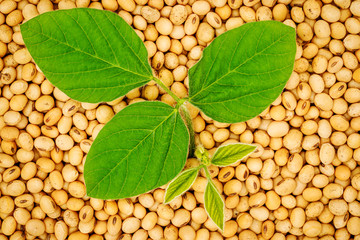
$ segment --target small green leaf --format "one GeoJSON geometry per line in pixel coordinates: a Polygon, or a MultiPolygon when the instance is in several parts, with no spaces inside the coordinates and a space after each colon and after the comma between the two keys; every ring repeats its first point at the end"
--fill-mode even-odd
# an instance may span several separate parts
{"type": "Polygon", "coordinates": [[[288,26],[282,23],[274,21],[263,21],[259,22],[247,23],[240,27],[229,31],[216,38],[204,51],[201,60],[189,70],[189,98],[190,102],[201,110],[208,116],[217,121],[221,122],[232,123],[246,121],[258,115],[276,99],[282,91],[291,74],[293,69],[296,50],[296,34],[294,28],[288,26]]]}
{"type": "Polygon", "coordinates": [[[189,135],[186,127],[180,115],[177,110],[162,102],[139,102],[131,105],[122,110],[109,121],[102,130],[94,141],[86,159],[84,173],[85,180],[88,196],[103,199],[117,199],[135,196],[161,186],[167,183],[175,177],[184,167],[188,152],[189,140],[189,135]]]}
{"type": "Polygon", "coordinates": [[[79,8],[78,9],[62,10],[44,13],[28,21],[21,25],[21,31],[25,44],[33,58],[50,82],[56,86],[70,97],[79,101],[95,103],[111,101],[125,94],[134,88],[142,86],[152,79],[152,71],[148,61],[148,53],[143,43],[134,31],[123,19],[113,12],[95,9],[79,8]]]}
{"type": "Polygon", "coordinates": [[[224,229],[224,203],[220,195],[215,186],[209,178],[208,181],[205,191],[204,196],[204,201],[205,209],[208,214],[208,215],[218,227],[222,230],[224,229]]]}
{"type": "Polygon", "coordinates": [[[182,194],[189,189],[194,182],[198,174],[199,168],[198,166],[197,168],[193,168],[186,170],[181,173],[174,179],[170,182],[166,190],[164,203],[168,203],[172,201],[173,199],[182,194]]]}
{"type": "Polygon", "coordinates": [[[234,143],[236,144],[231,144],[222,146],[217,149],[214,154],[211,161],[211,164],[219,166],[227,166],[232,164],[242,159],[253,152],[256,148],[256,146],[242,143],[234,143]]]}

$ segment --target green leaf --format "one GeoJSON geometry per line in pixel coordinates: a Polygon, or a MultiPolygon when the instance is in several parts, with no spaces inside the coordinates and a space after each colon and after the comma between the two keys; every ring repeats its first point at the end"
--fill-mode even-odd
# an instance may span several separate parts
{"type": "Polygon", "coordinates": [[[276,99],[282,91],[292,72],[296,50],[296,34],[294,28],[288,26],[276,21],[263,21],[261,22],[247,23],[240,27],[229,31],[216,38],[204,51],[201,60],[189,70],[189,98],[191,103],[199,108],[208,116],[217,121],[221,122],[232,123],[246,121],[258,115],[276,99]]]}
{"type": "Polygon", "coordinates": [[[211,164],[219,166],[227,166],[232,164],[242,159],[253,152],[256,148],[256,146],[242,143],[234,143],[236,144],[231,144],[222,146],[218,148],[217,149],[214,154],[211,161],[211,164]]]}
{"type": "Polygon", "coordinates": [[[21,25],[21,31],[25,44],[36,63],[51,82],[70,97],[79,101],[95,103],[111,101],[125,94],[134,88],[142,86],[152,79],[152,71],[148,61],[148,53],[143,43],[134,31],[123,19],[113,12],[93,9],[79,8],[80,9],[62,10],[44,13],[28,21],[21,25]]]}
{"type": "Polygon", "coordinates": [[[166,190],[164,203],[168,203],[172,201],[173,199],[182,194],[189,189],[194,182],[198,174],[199,168],[200,167],[195,167],[197,168],[192,168],[184,171],[181,173],[174,179],[170,182],[166,190]]]}
{"type": "Polygon", "coordinates": [[[204,197],[204,201],[205,209],[208,215],[221,230],[225,229],[224,228],[224,203],[220,195],[215,186],[211,180],[212,179],[208,179],[208,182],[205,190],[204,197]]]}
{"type": "Polygon", "coordinates": [[[87,192],[88,196],[103,199],[115,199],[126,198],[138,195],[163,185],[167,183],[175,177],[184,167],[188,152],[189,140],[189,135],[186,127],[180,115],[177,110],[162,102],[138,102],[127,107],[114,116],[105,126],[94,141],[86,159],[84,173],[87,192]]]}

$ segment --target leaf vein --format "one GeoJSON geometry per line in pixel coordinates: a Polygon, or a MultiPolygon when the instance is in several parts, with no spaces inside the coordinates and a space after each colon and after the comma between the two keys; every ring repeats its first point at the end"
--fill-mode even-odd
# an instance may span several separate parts
{"type": "MultiPolygon", "coordinates": [[[[112,173],[123,161],[127,162],[129,156],[150,136],[168,119],[176,112],[175,110],[161,122],[146,136],[135,146],[129,152],[126,156],[121,159],[120,160],[106,175],[102,177],[102,179],[94,186],[98,186],[104,179],[108,177],[108,175],[112,173]]],[[[92,191],[92,189],[91,188],[88,192],[90,195],[92,191]]],[[[122,191],[121,189],[120,193],[122,191]]]]}

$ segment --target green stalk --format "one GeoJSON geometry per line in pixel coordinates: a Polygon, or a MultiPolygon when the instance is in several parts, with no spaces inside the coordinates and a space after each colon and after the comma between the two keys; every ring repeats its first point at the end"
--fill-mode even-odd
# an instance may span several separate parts
{"type": "Polygon", "coordinates": [[[190,116],[189,112],[185,105],[181,104],[183,105],[180,105],[180,108],[183,118],[184,119],[189,132],[190,138],[189,155],[191,157],[195,156],[194,155],[195,147],[195,133],[193,129],[192,120],[190,116]]]}
{"type": "Polygon", "coordinates": [[[176,109],[179,109],[182,115],[188,129],[190,136],[189,156],[192,157],[194,153],[195,147],[195,135],[192,124],[192,120],[190,116],[189,112],[183,103],[187,100],[185,99],[181,99],[174,94],[161,80],[153,76],[153,80],[177,102],[176,109]]]}
{"type": "Polygon", "coordinates": [[[165,91],[174,99],[177,103],[182,102],[181,99],[176,96],[163,82],[159,79],[155,77],[153,77],[153,80],[165,91]]]}
{"type": "Polygon", "coordinates": [[[208,166],[206,166],[202,164],[201,166],[204,170],[207,178],[209,180],[207,181],[212,181],[212,179],[207,167],[208,166]]]}

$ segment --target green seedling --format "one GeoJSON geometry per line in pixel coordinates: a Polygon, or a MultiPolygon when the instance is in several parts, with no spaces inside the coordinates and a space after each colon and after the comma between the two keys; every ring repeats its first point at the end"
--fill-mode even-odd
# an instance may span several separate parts
{"type": "Polygon", "coordinates": [[[132,28],[121,18],[113,12],[81,8],[82,9],[61,10],[42,14],[21,25],[21,31],[25,44],[36,63],[50,82],[70,97],[78,101],[92,103],[109,102],[127,94],[130,90],[140,87],[153,80],[178,102],[175,107],[156,101],[138,102],[127,107],[114,116],[96,137],[86,158],[84,173],[87,195],[91,197],[103,199],[120,199],[139,195],[166,184],[177,176],[170,184],[166,194],[166,203],[189,188],[196,177],[200,168],[204,169],[208,179],[205,195],[205,207],[209,215],[219,227],[223,230],[223,201],[212,182],[206,166],[210,164],[224,166],[234,163],[253,151],[255,147],[250,145],[238,144],[220,147],[211,159],[204,149],[195,152],[201,162],[199,168],[187,170],[178,176],[184,166],[189,153],[194,151],[194,134],[188,112],[184,104],[188,102],[197,107],[209,117],[219,122],[234,123],[249,120],[262,112],[279,96],[292,72],[296,49],[294,28],[275,21],[268,21],[249,23],[218,36],[203,52],[203,56],[198,63],[189,69],[189,97],[181,100],[157,78],[153,76],[145,46],[132,28]]]}
{"type": "Polygon", "coordinates": [[[253,152],[256,148],[256,146],[247,144],[237,143],[239,144],[231,144],[219,147],[211,158],[205,148],[199,145],[195,151],[195,155],[200,162],[199,166],[185,170],[169,183],[165,195],[165,203],[169,203],[176,197],[182,194],[189,189],[194,182],[200,169],[204,170],[208,182],[204,194],[204,201],[205,209],[209,216],[222,231],[224,227],[224,202],[222,199],[213,182],[207,167],[212,164],[218,166],[228,166],[244,158],[253,152]]]}

